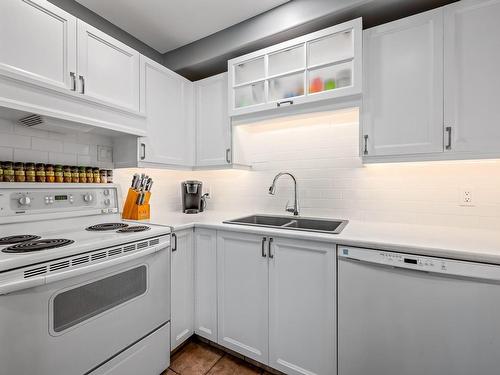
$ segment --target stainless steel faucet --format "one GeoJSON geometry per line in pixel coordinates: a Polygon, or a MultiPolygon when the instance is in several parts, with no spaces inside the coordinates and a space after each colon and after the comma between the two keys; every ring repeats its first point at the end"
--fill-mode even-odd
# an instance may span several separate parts
{"type": "Polygon", "coordinates": [[[297,181],[295,177],[295,176],[290,173],[286,172],[279,172],[274,178],[272,184],[269,188],[269,193],[270,195],[274,195],[276,190],[276,183],[279,178],[284,175],[286,175],[290,176],[293,181],[294,185],[294,202],[293,206],[289,206],[287,202],[286,211],[292,213],[294,214],[292,215],[298,216],[299,214],[298,192],[297,187],[297,181]]]}

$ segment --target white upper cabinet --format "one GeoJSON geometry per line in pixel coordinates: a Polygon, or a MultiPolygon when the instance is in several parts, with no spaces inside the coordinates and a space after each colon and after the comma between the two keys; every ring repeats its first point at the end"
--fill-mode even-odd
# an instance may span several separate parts
{"type": "Polygon", "coordinates": [[[192,164],[191,147],[193,140],[191,136],[193,131],[192,114],[194,109],[193,90],[192,83],[161,65],[141,55],[141,85],[142,101],[141,106],[147,117],[147,137],[141,138],[140,143],[139,157],[141,162],[180,166],[188,166],[192,164]]]}
{"type": "Polygon", "coordinates": [[[370,29],[364,31],[364,82],[361,145],[361,155],[369,156],[397,155],[442,152],[443,148],[443,13],[440,9],[427,12],[370,29]]]}
{"type": "Polygon", "coordinates": [[[458,159],[498,157],[500,153],[500,113],[494,109],[500,100],[498,68],[500,64],[500,0],[463,0],[441,8],[366,30],[364,37],[364,86],[362,124],[360,136],[360,152],[365,162],[458,159]]]}
{"type": "Polygon", "coordinates": [[[41,85],[45,85],[70,90],[75,89],[76,79],[76,29],[77,19],[59,8],[44,0],[30,0],[22,1],[9,0],[0,2],[0,73],[41,85]]]}
{"type": "Polygon", "coordinates": [[[221,166],[231,163],[231,128],[230,119],[227,113],[227,72],[195,82],[196,122],[196,167],[215,166],[221,166]]]}
{"type": "Polygon", "coordinates": [[[444,82],[445,94],[445,126],[450,128],[451,140],[447,152],[472,153],[500,153],[500,112],[498,108],[500,101],[500,0],[463,0],[445,7],[445,78],[444,82]]]}
{"type": "Polygon", "coordinates": [[[276,108],[321,100],[361,94],[362,82],[362,22],[360,18],[257,51],[228,61],[229,83],[229,115],[234,116],[276,108]]]}
{"type": "Polygon", "coordinates": [[[134,111],[139,111],[139,71],[140,53],[82,21],[78,20],[78,92],[92,98],[134,111]]]}

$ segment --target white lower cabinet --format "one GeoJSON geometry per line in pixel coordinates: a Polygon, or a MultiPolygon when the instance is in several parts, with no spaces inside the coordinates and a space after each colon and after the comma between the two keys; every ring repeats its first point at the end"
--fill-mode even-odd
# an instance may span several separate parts
{"type": "Polygon", "coordinates": [[[268,363],[268,263],[267,257],[262,256],[261,247],[263,243],[263,236],[234,232],[218,232],[217,241],[217,279],[218,301],[218,343],[241,354],[265,364],[268,363]]]}
{"type": "Polygon", "coordinates": [[[218,343],[250,358],[289,374],[321,374],[330,375],[336,373],[336,266],[335,245],[327,243],[257,235],[237,232],[218,232],[217,241],[218,338],[218,343]]]}
{"type": "Polygon", "coordinates": [[[331,244],[285,238],[273,238],[270,246],[269,275],[269,366],[288,374],[336,374],[336,310],[335,306],[336,294],[336,257],[335,246],[331,244]]]}
{"type": "Polygon", "coordinates": [[[193,229],[189,229],[176,232],[172,235],[171,280],[171,350],[173,350],[193,334],[194,310],[194,284],[193,243],[193,229]]]}
{"type": "Polygon", "coordinates": [[[195,333],[214,342],[217,342],[217,232],[213,230],[196,228],[194,234],[194,303],[195,307],[194,328],[195,333]]]}

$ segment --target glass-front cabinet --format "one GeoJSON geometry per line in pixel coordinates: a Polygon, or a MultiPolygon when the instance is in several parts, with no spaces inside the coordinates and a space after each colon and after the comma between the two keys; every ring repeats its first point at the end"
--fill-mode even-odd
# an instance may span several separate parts
{"type": "Polygon", "coordinates": [[[276,108],[321,100],[352,96],[361,94],[362,46],[362,20],[359,18],[245,55],[228,61],[229,83],[229,115],[234,116],[276,108]]]}

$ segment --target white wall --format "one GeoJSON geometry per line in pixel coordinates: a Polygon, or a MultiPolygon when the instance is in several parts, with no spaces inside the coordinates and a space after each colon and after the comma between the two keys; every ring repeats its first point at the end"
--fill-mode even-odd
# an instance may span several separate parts
{"type": "Polygon", "coordinates": [[[113,162],[98,162],[98,146],[112,147],[112,141],[109,137],[100,135],[84,133],[64,134],[35,129],[18,124],[14,121],[0,118],[0,161],[28,162],[86,166],[94,166],[106,169],[113,169],[113,162]]]}
{"type": "MultiPolygon", "coordinates": [[[[257,212],[275,211],[282,212],[287,201],[291,197],[291,183],[284,178],[280,183],[275,197],[268,195],[267,190],[275,174],[280,171],[289,171],[298,176],[302,214],[364,220],[378,220],[383,221],[500,229],[500,161],[496,160],[363,165],[358,155],[358,126],[357,111],[346,111],[333,114],[310,116],[288,121],[276,121],[237,128],[236,142],[244,140],[244,153],[252,161],[253,171],[238,171],[182,172],[154,170],[147,170],[155,179],[153,190],[153,210],[176,211],[180,209],[179,184],[186,179],[201,179],[213,194],[208,209],[234,211],[239,207],[257,212]],[[466,207],[459,205],[462,189],[472,189],[474,207],[466,207]]],[[[115,179],[127,186],[133,170],[116,170],[115,179]]]]}

